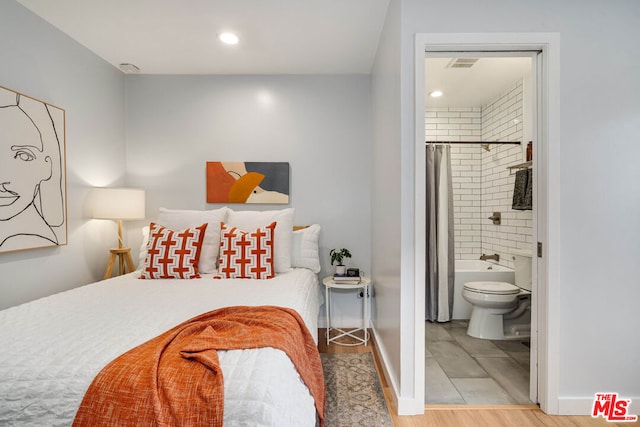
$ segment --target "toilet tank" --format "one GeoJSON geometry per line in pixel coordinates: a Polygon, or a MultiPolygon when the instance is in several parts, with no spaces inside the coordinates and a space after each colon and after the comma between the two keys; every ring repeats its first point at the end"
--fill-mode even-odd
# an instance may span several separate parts
{"type": "Polygon", "coordinates": [[[515,281],[515,285],[523,289],[531,291],[532,287],[532,256],[531,252],[524,249],[513,249],[512,252],[514,260],[515,281]]]}

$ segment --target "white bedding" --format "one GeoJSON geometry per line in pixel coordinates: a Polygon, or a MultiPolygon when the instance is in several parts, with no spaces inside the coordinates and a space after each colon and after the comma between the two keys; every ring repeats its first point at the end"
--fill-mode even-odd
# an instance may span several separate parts
{"type": "MultiPolygon", "coordinates": [[[[196,315],[226,306],[241,305],[274,305],[292,308],[299,313],[317,342],[317,318],[322,299],[316,275],[309,270],[300,268],[281,274],[270,280],[197,279],[193,280],[139,280],[137,272],[96,283],[15,307],[0,311],[0,425],[67,426],[71,424],[84,394],[96,374],[109,362],[121,354],[196,315]]],[[[315,426],[316,417],[313,400],[290,360],[282,351],[271,348],[220,351],[219,356],[223,371],[224,385],[224,426],[315,426]]]]}

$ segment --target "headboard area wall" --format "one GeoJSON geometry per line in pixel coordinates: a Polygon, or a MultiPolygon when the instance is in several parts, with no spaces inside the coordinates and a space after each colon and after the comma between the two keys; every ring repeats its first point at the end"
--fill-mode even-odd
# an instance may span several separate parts
{"type": "MultiPolygon", "coordinates": [[[[328,256],[329,250],[334,247],[348,247],[353,255],[349,264],[370,272],[370,146],[371,140],[370,79],[364,75],[324,76],[182,76],[128,75],[126,79],[127,153],[127,186],[146,189],[148,220],[153,219],[160,207],[175,209],[214,209],[223,205],[206,203],[206,161],[288,162],[290,166],[290,196],[288,205],[238,204],[228,205],[235,210],[251,209],[268,210],[295,207],[295,224],[321,224],[320,244],[322,276],[332,272],[328,256]]],[[[141,236],[138,230],[144,223],[130,222],[127,239],[132,248],[138,248],[141,236]]]]}

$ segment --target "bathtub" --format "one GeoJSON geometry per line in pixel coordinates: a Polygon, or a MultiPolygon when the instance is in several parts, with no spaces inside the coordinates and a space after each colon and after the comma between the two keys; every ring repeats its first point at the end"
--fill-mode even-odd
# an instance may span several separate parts
{"type": "Polygon", "coordinates": [[[510,268],[487,261],[477,260],[455,260],[455,267],[454,298],[452,319],[469,319],[471,314],[472,306],[462,297],[462,291],[465,283],[475,281],[497,281],[515,284],[515,278],[514,271],[510,268]]]}

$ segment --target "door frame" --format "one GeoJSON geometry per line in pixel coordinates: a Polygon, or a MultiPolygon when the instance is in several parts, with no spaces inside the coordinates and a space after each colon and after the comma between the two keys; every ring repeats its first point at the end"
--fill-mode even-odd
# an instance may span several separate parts
{"type": "Polygon", "coordinates": [[[534,280],[537,276],[537,302],[534,301],[538,332],[536,343],[537,351],[532,347],[532,353],[537,354],[537,391],[538,401],[543,411],[550,414],[559,414],[559,297],[560,293],[559,264],[560,177],[559,162],[560,147],[559,62],[559,33],[420,33],[415,36],[414,62],[415,66],[415,116],[414,175],[415,285],[414,294],[415,332],[414,363],[416,401],[424,402],[425,354],[424,320],[426,243],[425,236],[425,183],[423,178],[426,171],[424,153],[425,70],[424,66],[425,52],[483,52],[538,51],[535,85],[538,99],[537,106],[537,139],[534,153],[535,163],[537,207],[533,227],[533,241],[542,243],[542,257],[534,259],[534,280]]]}

